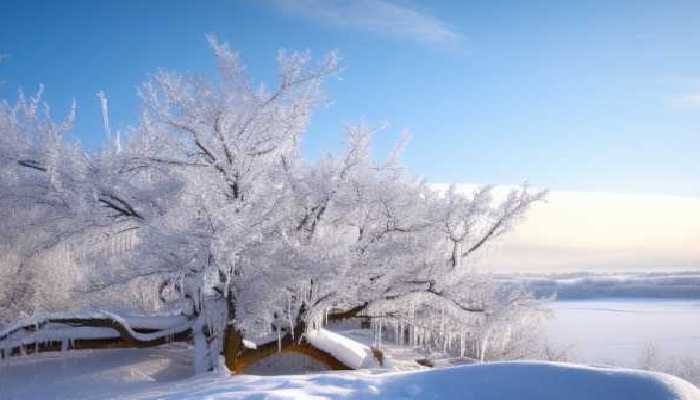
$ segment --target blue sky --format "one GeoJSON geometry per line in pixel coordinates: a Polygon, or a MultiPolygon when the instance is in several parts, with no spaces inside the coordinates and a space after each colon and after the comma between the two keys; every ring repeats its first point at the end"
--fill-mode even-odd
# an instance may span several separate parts
{"type": "Polygon", "coordinates": [[[371,125],[391,124],[378,140],[377,153],[385,152],[404,128],[414,135],[404,159],[412,171],[436,182],[516,183],[526,179],[539,186],[565,190],[700,196],[700,23],[700,1],[583,1],[579,2],[539,1],[428,2],[393,0],[324,1],[320,0],[218,1],[79,1],[65,2],[4,0],[0,5],[0,54],[7,54],[0,66],[0,97],[14,99],[19,88],[32,93],[40,82],[46,85],[46,98],[56,114],[64,112],[74,97],[79,105],[79,119],[75,135],[92,149],[104,138],[96,93],[103,89],[109,97],[112,126],[119,128],[135,122],[138,114],[137,86],[159,68],[213,75],[214,66],[204,35],[213,32],[237,49],[255,80],[271,80],[274,76],[276,49],[310,49],[317,57],[332,49],[340,50],[345,71],[326,85],[330,103],[315,114],[304,144],[308,158],[341,148],[343,125],[364,121],[371,125]]]}

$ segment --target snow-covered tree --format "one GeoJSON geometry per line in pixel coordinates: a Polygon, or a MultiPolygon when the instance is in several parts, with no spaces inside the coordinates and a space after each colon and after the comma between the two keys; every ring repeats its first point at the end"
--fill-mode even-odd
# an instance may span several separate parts
{"type": "Polygon", "coordinates": [[[362,313],[388,319],[413,329],[414,337],[438,337],[450,344],[476,324],[508,319],[519,297],[506,304],[478,295],[479,283],[470,272],[469,256],[507,231],[543,193],[520,188],[511,192],[504,201],[494,202],[489,188],[480,189],[471,196],[436,190],[407,172],[400,162],[402,140],[386,161],[375,161],[370,155],[373,130],[361,125],[346,130],[346,149],[339,155],[329,155],[312,164],[302,160],[299,144],[313,109],[322,102],[321,81],[338,70],[338,57],[332,53],[316,64],[307,53],[280,53],[278,82],[271,88],[254,84],[230,47],[208,37],[220,70],[216,80],[170,72],[158,72],[140,91],[144,106],[139,123],[122,134],[112,134],[105,95],[99,93],[108,140],[100,151],[90,153],[65,138],[74,121],[75,107],[64,121],[54,123],[38,96],[0,106],[0,234],[15,256],[1,265],[24,277],[1,289],[0,298],[10,299],[9,317],[33,311],[27,299],[46,275],[37,273],[29,260],[63,248],[76,272],[62,278],[61,291],[70,292],[68,305],[123,303],[160,308],[186,316],[191,322],[199,370],[215,367],[216,357],[223,349],[230,367],[242,349],[242,338],[275,334],[298,340],[305,330],[317,327],[328,313],[351,315],[362,313]],[[143,289],[152,292],[152,299],[143,302],[143,289]]]}

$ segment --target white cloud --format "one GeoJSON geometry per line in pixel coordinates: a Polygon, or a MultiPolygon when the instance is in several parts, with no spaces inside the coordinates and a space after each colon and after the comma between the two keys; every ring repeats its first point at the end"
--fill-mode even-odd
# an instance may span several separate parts
{"type": "Polygon", "coordinates": [[[700,91],[699,92],[687,94],[680,96],[675,99],[675,103],[680,106],[687,107],[696,108],[700,108],[700,91]]]}
{"type": "Polygon", "coordinates": [[[330,25],[350,28],[372,32],[402,39],[406,39],[423,44],[450,47],[460,47],[464,39],[463,35],[455,30],[444,21],[423,10],[393,1],[382,0],[272,0],[273,4],[286,13],[297,15],[330,25]]]}

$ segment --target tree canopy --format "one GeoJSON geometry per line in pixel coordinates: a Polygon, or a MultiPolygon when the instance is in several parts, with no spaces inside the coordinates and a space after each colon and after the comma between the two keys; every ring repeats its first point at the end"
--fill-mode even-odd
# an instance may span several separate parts
{"type": "Polygon", "coordinates": [[[108,139],[99,151],[86,151],[80,144],[65,138],[75,121],[75,105],[64,119],[55,121],[38,93],[0,104],[0,239],[5,246],[0,272],[4,283],[0,289],[0,318],[7,322],[40,309],[75,308],[96,304],[162,310],[191,318],[195,332],[214,339],[203,342],[218,353],[225,330],[232,329],[241,337],[254,337],[282,331],[290,334],[319,325],[329,310],[340,312],[353,310],[406,321],[416,327],[440,315],[442,334],[458,335],[485,312],[493,322],[527,300],[523,294],[496,297],[492,286],[470,274],[469,256],[507,232],[544,193],[523,186],[510,192],[503,200],[495,202],[491,187],[484,187],[467,196],[454,189],[438,191],[406,170],[400,159],[405,140],[384,160],[374,160],[370,153],[374,130],[362,124],[345,129],[345,150],[308,163],[298,147],[314,108],[323,103],[322,81],[338,72],[339,57],[332,53],[315,63],[307,52],[278,53],[279,74],[274,86],[253,83],[235,52],[212,36],[208,38],[219,69],[216,79],[161,71],[139,89],[143,104],[140,120],[124,132],[112,133],[104,94],[100,94],[108,139]]]}

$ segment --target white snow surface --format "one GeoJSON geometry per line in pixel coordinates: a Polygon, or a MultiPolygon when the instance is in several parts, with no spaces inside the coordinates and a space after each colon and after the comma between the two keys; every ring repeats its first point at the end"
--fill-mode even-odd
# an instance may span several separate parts
{"type": "Polygon", "coordinates": [[[700,391],[690,383],[669,375],[631,370],[622,370],[587,367],[568,364],[524,361],[520,362],[506,362],[436,369],[378,374],[367,371],[265,377],[246,375],[232,377],[222,373],[201,375],[173,385],[168,385],[124,398],[131,400],[171,399],[175,400],[230,399],[292,399],[307,400],[330,399],[427,399],[494,400],[675,400],[700,400],[700,391]]]}
{"type": "Polygon", "coordinates": [[[547,304],[553,311],[553,318],[546,323],[546,327],[549,339],[556,347],[570,350],[571,361],[630,367],[639,366],[646,348],[653,344],[662,359],[683,358],[700,359],[700,300],[640,299],[593,299],[595,300],[557,301],[547,304]]]}
{"type": "Polygon", "coordinates": [[[695,386],[679,378],[664,374],[623,369],[589,367],[571,364],[529,361],[489,363],[476,365],[397,372],[367,370],[299,375],[269,376],[244,375],[232,376],[224,371],[203,374],[192,377],[191,349],[183,345],[167,345],[159,348],[81,351],[14,358],[0,362],[0,400],[103,399],[145,400],[288,399],[312,400],[323,399],[404,399],[527,400],[699,400],[700,392],[695,386]]]}
{"type": "Polygon", "coordinates": [[[68,400],[87,399],[92,400],[117,398],[162,384],[185,380],[193,375],[192,356],[192,348],[184,344],[170,344],[165,346],[137,349],[121,349],[87,350],[43,353],[0,360],[0,400],[68,400]]]}
{"type": "Polygon", "coordinates": [[[370,368],[379,367],[377,360],[374,357],[372,350],[367,346],[337,333],[322,328],[305,333],[305,336],[307,341],[317,348],[331,354],[346,365],[354,369],[370,368]]]}

